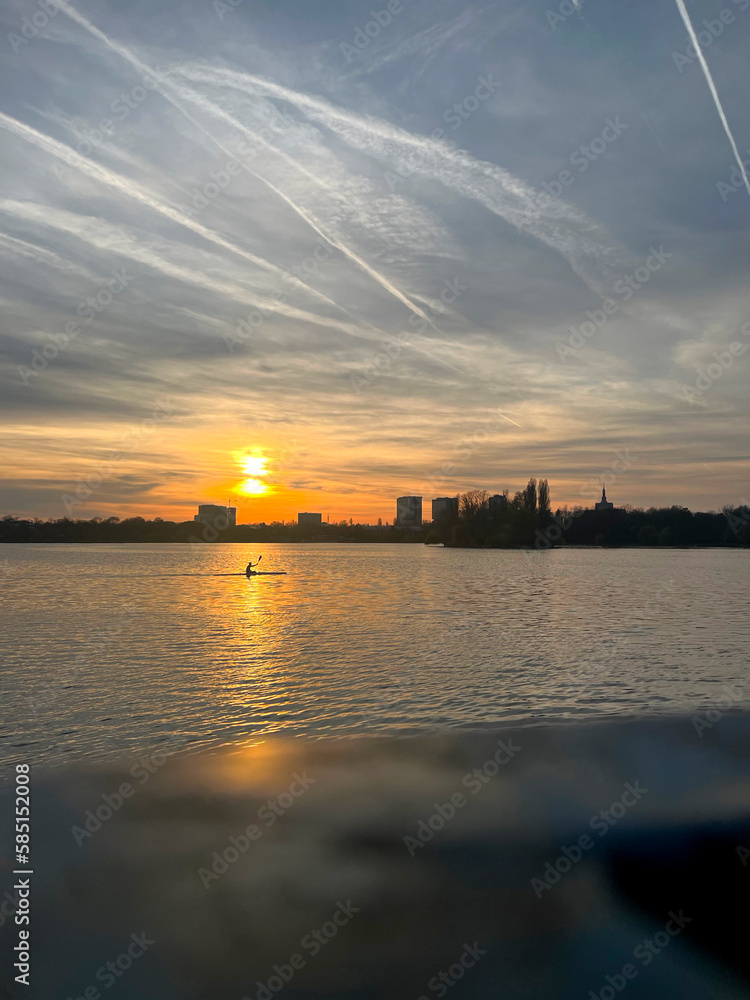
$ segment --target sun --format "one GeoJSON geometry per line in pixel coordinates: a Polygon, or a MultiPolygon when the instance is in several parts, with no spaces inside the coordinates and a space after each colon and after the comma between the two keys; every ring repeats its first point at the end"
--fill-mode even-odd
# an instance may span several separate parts
{"type": "Polygon", "coordinates": [[[244,455],[238,460],[242,471],[249,477],[239,484],[238,490],[241,494],[251,496],[259,496],[269,493],[269,487],[260,477],[268,475],[267,458],[263,456],[244,455]]]}
{"type": "Polygon", "coordinates": [[[268,493],[268,488],[267,484],[257,479],[249,478],[240,484],[238,488],[239,492],[245,495],[262,495],[268,493]]]}
{"type": "Polygon", "coordinates": [[[267,475],[268,470],[266,468],[268,460],[264,457],[260,456],[244,456],[240,463],[243,471],[250,476],[260,476],[267,475]]]}

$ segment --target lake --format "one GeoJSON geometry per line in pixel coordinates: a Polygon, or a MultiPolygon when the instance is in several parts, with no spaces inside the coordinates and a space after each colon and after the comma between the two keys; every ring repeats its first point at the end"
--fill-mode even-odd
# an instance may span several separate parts
{"type": "Polygon", "coordinates": [[[750,589],[750,555],[745,550],[563,549],[546,552],[445,549],[414,544],[100,545],[0,545],[5,632],[2,641],[3,764],[18,760],[56,764],[83,758],[117,758],[168,746],[191,749],[262,740],[271,734],[307,738],[396,735],[698,710],[732,698],[743,707],[750,629],[746,608],[750,589]],[[287,571],[287,576],[228,576],[262,553],[262,569],[287,571]]]}

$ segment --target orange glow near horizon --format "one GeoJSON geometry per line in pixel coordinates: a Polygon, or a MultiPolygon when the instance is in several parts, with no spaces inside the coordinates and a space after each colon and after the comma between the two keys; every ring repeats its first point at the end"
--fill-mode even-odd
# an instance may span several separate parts
{"type": "MultiPolygon", "coordinates": [[[[1,445],[6,480],[15,478],[20,485],[7,499],[0,513],[39,518],[141,517],[183,522],[192,520],[200,503],[236,506],[238,524],[295,522],[300,511],[320,512],[334,524],[352,518],[357,523],[393,522],[398,495],[423,494],[423,516],[429,520],[431,499],[485,486],[492,492],[522,489],[529,475],[550,479],[552,507],[591,506],[600,493],[602,477],[611,473],[614,452],[591,455],[576,442],[583,431],[573,420],[554,425],[555,440],[529,457],[525,452],[529,437],[510,425],[503,444],[492,442],[493,452],[477,452],[478,473],[446,445],[381,442],[359,451],[350,426],[258,429],[222,411],[195,426],[167,421],[155,428],[138,429],[137,440],[126,447],[121,443],[133,429],[129,421],[108,426],[89,419],[67,425],[77,443],[74,451],[59,447],[59,428],[52,419],[38,425],[17,424],[1,445]],[[63,498],[76,496],[76,488],[90,476],[91,495],[68,510],[63,498]],[[454,475],[427,479],[446,462],[455,465],[454,475]],[[111,459],[115,446],[120,457],[111,459]]],[[[608,497],[617,507],[630,503],[637,506],[683,504],[697,510],[717,509],[737,492],[737,478],[749,475],[750,462],[717,464],[710,468],[689,460],[674,460],[662,479],[654,474],[662,455],[658,443],[651,446],[641,461],[606,487],[608,497]]],[[[513,412],[525,426],[531,422],[527,412],[513,412]]]]}

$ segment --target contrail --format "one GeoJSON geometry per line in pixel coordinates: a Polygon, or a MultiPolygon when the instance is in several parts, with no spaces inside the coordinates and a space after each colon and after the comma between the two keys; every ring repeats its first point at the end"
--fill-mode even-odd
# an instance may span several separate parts
{"type": "MultiPolygon", "coordinates": [[[[177,101],[165,91],[162,85],[162,75],[139,59],[124,46],[113,41],[68,4],[60,8],[66,14],[128,62],[140,72],[153,78],[158,84],[157,88],[160,94],[180,112],[189,121],[222,150],[231,160],[235,155],[218,140],[177,101]]],[[[328,296],[280,268],[263,259],[247,253],[228,241],[215,237],[213,240],[244,256],[268,270],[274,270],[299,288],[304,290],[316,298],[349,315],[348,311],[328,296]]]]}
{"type": "MultiPolygon", "coordinates": [[[[309,214],[275,185],[243,164],[244,168],[281,198],[294,211],[320,236],[334,246],[410,310],[424,320],[437,332],[437,328],[427,314],[397,287],[340,240],[325,233],[309,214]]],[[[159,92],[189,121],[221,149],[223,153],[233,159],[234,155],[165,89],[163,76],[147,65],[125,46],[115,42],[71,6],[63,6],[63,11],[80,25],[140,71],[145,72],[157,81],[159,92]]],[[[331,300],[327,300],[338,308],[348,314],[347,310],[331,300]]],[[[310,287],[303,282],[297,282],[306,288],[310,287]]]]}
{"type": "MultiPolygon", "coordinates": [[[[190,113],[168,90],[176,89],[181,99],[195,100],[197,96],[190,88],[180,88],[168,81],[165,83],[163,75],[150,67],[125,46],[112,40],[71,6],[64,6],[63,11],[95,37],[142,73],[148,74],[156,81],[158,92],[201,132],[230,158],[234,160],[234,154],[229,150],[190,113]]],[[[409,298],[340,241],[332,238],[315,225],[311,217],[267,180],[243,164],[246,170],[277,193],[321,236],[344,253],[414,313],[425,320],[436,332],[440,332],[428,315],[409,298]]],[[[336,302],[297,279],[291,279],[294,283],[334,306],[351,318],[351,314],[336,302]]],[[[412,343],[412,349],[427,356],[460,375],[465,375],[461,370],[412,343]]],[[[378,331],[368,323],[368,328],[378,331]]]]}
{"type": "Polygon", "coordinates": [[[499,416],[513,424],[521,429],[524,429],[523,426],[518,423],[514,420],[509,417],[505,414],[497,410],[499,416]]]}
{"type": "Polygon", "coordinates": [[[508,172],[492,163],[477,160],[468,152],[456,149],[445,142],[410,133],[382,119],[360,117],[323,99],[287,88],[252,74],[198,63],[179,67],[180,74],[192,83],[206,83],[238,90],[250,95],[278,98],[293,104],[311,120],[321,125],[349,145],[373,157],[394,163],[396,171],[437,180],[465,197],[479,201],[486,208],[522,230],[530,233],[563,256],[578,276],[598,294],[606,295],[598,275],[591,273],[590,262],[609,264],[613,249],[598,239],[601,230],[561,200],[557,203],[557,213],[547,213],[537,205],[534,191],[508,172]]]}
{"type": "MultiPolygon", "coordinates": [[[[270,181],[243,163],[244,169],[268,187],[295,212],[322,238],[331,244],[410,310],[426,321],[435,331],[439,332],[430,318],[415,304],[414,299],[407,296],[396,286],[336,236],[326,232],[311,214],[270,181]]],[[[296,169],[300,171],[319,187],[328,187],[318,177],[282,150],[274,147],[260,136],[255,134],[223,110],[191,89],[186,96],[183,92],[184,88],[175,88],[182,97],[195,103],[204,110],[222,118],[247,136],[251,136],[281,157],[296,169]]]]}
{"type": "Polygon", "coordinates": [[[95,162],[55,139],[0,111],[0,129],[5,129],[55,157],[75,166],[83,173],[192,231],[210,242],[243,258],[261,269],[288,280],[314,297],[339,309],[343,308],[315,289],[296,278],[290,276],[281,268],[225,239],[169,204],[161,201],[147,188],[95,162]]]}
{"type": "MultiPolygon", "coordinates": [[[[101,219],[81,216],[63,209],[56,209],[0,198],[0,212],[64,233],[68,233],[104,253],[113,252],[193,287],[201,287],[239,303],[262,311],[275,312],[288,318],[339,330],[359,339],[365,339],[356,328],[332,318],[319,316],[314,313],[254,292],[229,280],[210,278],[202,273],[159,256],[143,239],[136,240],[131,230],[124,228],[117,229],[101,219]]],[[[55,266],[54,260],[42,258],[50,266],[55,266]]],[[[0,231],[0,248],[4,243],[4,234],[0,231]]],[[[81,270],[89,280],[96,276],[81,270]]],[[[23,252],[23,247],[10,246],[17,252],[23,252]]],[[[43,251],[50,258],[56,257],[50,251],[43,251]]],[[[15,239],[16,244],[23,242],[15,239]]]]}
{"type": "Polygon", "coordinates": [[[750,196],[750,182],[736,143],[732,133],[711,74],[685,5],[684,0],[676,0],[677,6],[696,52],[723,126],[730,143],[747,191],[750,196]]]}

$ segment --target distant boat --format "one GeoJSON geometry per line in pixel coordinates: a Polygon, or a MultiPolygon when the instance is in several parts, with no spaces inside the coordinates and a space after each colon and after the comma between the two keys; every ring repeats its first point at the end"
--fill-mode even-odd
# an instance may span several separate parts
{"type": "Polygon", "coordinates": [[[245,574],[248,578],[257,575],[286,575],[286,571],[256,571],[253,567],[258,565],[262,558],[262,554],[254,564],[251,560],[246,567],[245,574]]]}

